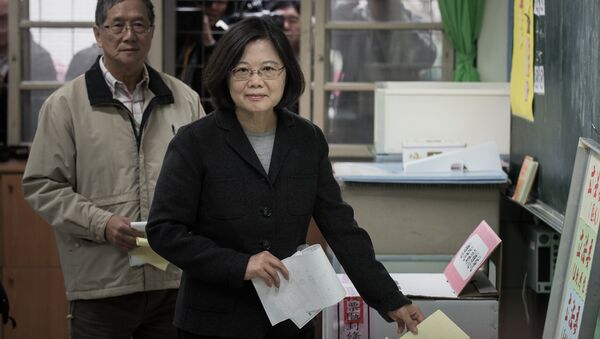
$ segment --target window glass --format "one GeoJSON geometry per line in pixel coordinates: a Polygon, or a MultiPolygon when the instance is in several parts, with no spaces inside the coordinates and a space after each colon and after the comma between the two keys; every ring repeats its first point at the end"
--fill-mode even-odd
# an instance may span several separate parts
{"type": "Polygon", "coordinates": [[[96,47],[92,28],[32,28],[23,31],[22,40],[22,50],[23,61],[22,80],[62,81],[71,79],[87,70],[95,60],[100,50],[96,47]]]}
{"type": "Polygon", "coordinates": [[[23,16],[22,19],[36,21],[94,21],[94,11],[97,0],[31,0],[29,1],[23,1],[22,6],[29,6],[29,10],[24,9],[20,10],[23,16]]]}
{"type": "MultiPolygon", "coordinates": [[[[24,30],[21,38],[22,76],[22,81],[62,81],[71,79],[85,72],[96,59],[101,51],[94,45],[95,41],[91,28],[32,28],[24,30]]],[[[47,97],[51,94],[53,90],[21,90],[21,140],[28,142],[32,141],[37,124],[37,117],[42,104],[47,97]]]]}
{"type": "Polygon", "coordinates": [[[331,0],[330,20],[341,21],[365,21],[380,22],[384,21],[403,22],[416,22],[441,23],[441,15],[439,9],[437,0],[331,0]]]}
{"type": "MultiPolygon", "coordinates": [[[[437,1],[431,0],[330,0],[330,14],[328,19],[331,23],[350,22],[357,25],[334,26],[325,30],[325,38],[329,56],[326,63],[326,83],[372,83],[380,81],[440,81],[447,77],[443,72],[448,69],[449,58],[443,56],[445,52],[453,50],[451,46],[445,46],[442,28],[426,29],[411,28],[410,24],[430,23],[440,27],[441,17],[437,1]],[[383,23],[406,23],[408,28],[381,29],[381,27],[369,27],[369,24],[383,23]]],[[[329,142],[335,144],[372,144],[374,132],[374,92],[369,90],[354,91],[340,90],[325,91],[324,108],[315,107],[316,112],[323,108],[325,121],[324,130],[329,142]]]]}
{"type": "Polygon", "coordinates": [[[348,144],[373,144],[374,113],[374,93],[371,91],[362,92],[350,91],[327,91],[325,97],[325,105],[326,119],[324,132],[329,143],[348,144]]]}
{"type": "Polygon", "coordinates": [[[442,64],[443,36],[441,31],[421,30],[335,30],[329,32],[329,41],[331,41],[329,81],[334,82],[356,82],[441,80],[442,76],[441,68],[442,64]]]}

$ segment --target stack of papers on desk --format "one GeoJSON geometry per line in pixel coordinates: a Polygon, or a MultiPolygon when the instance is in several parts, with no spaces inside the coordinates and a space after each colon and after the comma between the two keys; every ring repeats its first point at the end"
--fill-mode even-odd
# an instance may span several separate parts
{"type": "Polygon", "coordinates": [[[499,152],[498,154],[497,145],[493,142],[490,142],[451,151],[404,163],[404,172],[425,173],[471,172],[494,171],[501,171],[502,167],[499,152]]]}
{"type": "Polygon", "coordinates": [[[280,273],[280,287],[268,287],[262,279],[251,279],[272,326],[290,318],[299,329],[307,323],[323,309],[336,304],[345,297],[345,291],[338,279],[334,270],[320,245],[313,245],[281,261],[289,271],[289,280],[285,280],[280,273]]]}
{"type": "Polygon", "coordinates": [[[344,182],[383,183],[412,183],[435,184],[501,184],[507,182],[507,174],[500,169],[493,171],[482,171],[472,172],[468,171],[460,172],[405,172],[401,162],[382,162],[378,163],[362,162],[336,162],[333,166],[335,177],[344,182]]]}
{"type": "Polygon", "coordinates": [[[383,162],[375,163],[345,162],[335,163],[333,167],[336,178],[346,182],[400,183],[430,183],[437,184],[441,183],[456,184],[487,184],[506,183],[507,175],[502,169],[500,158],[495,143],[482,144],[452,151],[405,163],[399,162],[383,162]]]}

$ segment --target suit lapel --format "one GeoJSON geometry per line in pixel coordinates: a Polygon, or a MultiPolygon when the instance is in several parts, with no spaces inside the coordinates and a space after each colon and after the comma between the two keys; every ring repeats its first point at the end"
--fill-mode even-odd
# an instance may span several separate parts
{"type": "Polygon", "coordinates": [[[271,183],[275,183],[275,182],[289,152],[294,147],[294,140],[298,140],[293,137],[294,133],[294,129],[292,128],[293,122],[290,113],[284,110],[278,111],[278,121],[275,139],[268,176],[271,183]]]}
{"type": "Polygon", "coordinates": [[[226,141],[229,146],[245,161],[252,167],[259,172],[262,176],[267,177],[267,175],[255,152],[237,119],[233,111],[215,111],[218,126],[228,130],[226,141]]]}
{"type": "Polygon", "coordinates": [[[268,176],[247,137],[237,119],[234,112],[215,111],[219,127],[229,130],[225,139],[229,146],[245,161],[262,175],[268,178],[271,183],[274,183],[281,169],[290,150],[293,146],[294,139],[293,134],[293,119],[290,113],[283,110],[277,110],[278,118],[277,127],[269,171],[268,176]]]}

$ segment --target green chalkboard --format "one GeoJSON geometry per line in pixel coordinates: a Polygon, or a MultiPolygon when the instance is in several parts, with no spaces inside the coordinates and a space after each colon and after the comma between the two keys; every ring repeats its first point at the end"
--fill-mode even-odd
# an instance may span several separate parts
{"type": "Polygon", "coordinates": [[[524,155],[532,155],[539,163],[537,183],[533,193],[536,198],[564,216],[579,137],[584,137],[599,141],[600,134],[600,1],[591,0],[566,1],[562,0],[545,0],[545,16],[535,16],[535,63],[544,66],[544,80],[545,94],[534,96],[534,121],[532,122],[513,116],[511,124],[511,178],[515,181],[524,155]]]}

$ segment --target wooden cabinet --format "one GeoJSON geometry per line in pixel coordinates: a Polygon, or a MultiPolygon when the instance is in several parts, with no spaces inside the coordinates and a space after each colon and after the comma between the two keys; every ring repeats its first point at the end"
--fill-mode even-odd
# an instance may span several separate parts
{"type": "Polygon", "coordinates": [[[10,300],[11,313],[17,322],[16,329],[6,324],[2,329],[2,339],[29,339],[33,338],[60,339],[68,339],[67,320],[68,308],[58,254],[52,228],[39,217],[29,206],[23,198],[21,182],[24,163],[18,162],[0,163],[1,214],[2,256],[2,281],[10,300]]]}

